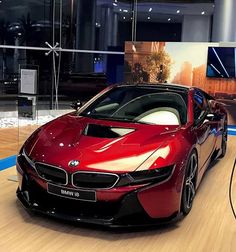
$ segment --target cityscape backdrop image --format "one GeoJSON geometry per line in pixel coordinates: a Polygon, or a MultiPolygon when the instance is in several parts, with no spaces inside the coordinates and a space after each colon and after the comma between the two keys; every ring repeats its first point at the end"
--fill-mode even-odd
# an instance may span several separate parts
{"type": "MultiPolygon", "coordinates": [[[[158,85],[158,83],[172,83],[198,87],[224,103],[229,115],[228,120],[228,125],[236,125],[236,78],[225,74],[227,71],[224,66],[224,60],[221,55],[216,54],[216,61],[220,62],[220,67],[213,65],[212,61],[209,62],[208,55],[209,48],[216,48],[220,45],[217,43],[190,43],[168,42],[126,42],[125,49],[125,83],[142,83],[144,82],[158,85]],[[216,72],[222,71],[221,77],[217,78],[213,76],[207,78],[207,69],[216,72]],[[224,74],[226,75],[224,79],[224,74]]],[[[236,62],[233,58],[230,60],[236,62]]]]}

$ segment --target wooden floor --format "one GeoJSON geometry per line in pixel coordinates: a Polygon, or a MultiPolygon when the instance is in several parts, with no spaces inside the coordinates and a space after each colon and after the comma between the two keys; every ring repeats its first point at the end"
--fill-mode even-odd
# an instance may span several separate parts
{"type": "MultiPolygon", "coordinates": [[[[18,252],[51,251],[96,252],[130,251],[181,252],[189,251],[198,252],[221,252],[236,251],[236,223],[231,212],[228,197],[229,180],[232,167],[236,154],[236,137],[230,137],[229,141],[227,154],[224,159],[216,163],[206,174],[201,184],[196,196],[193,208],[189,215],[181,221],[171,225],[162,227],[148,228],[129,230],[112,230],[99,228],[91,226],[77,226],[39,216],[31,216],[25,211],[17,200],[15,194],[17,183],[8,181],[7,179],[9,175],[15,175],[15,167],[0,172],[0,252],[9,252],[14,251],[18,252]]],[[[1,155],[7,156],[19,147],[13,145],[4,153],[4,147],[1,151],[1,155]]],[[[236,182],[234,184],[234,198],[236,198],[236,182]]]]}
{"type": "Polygon", "coordinates": [[[5,158],[12,155],[15,155],[18,151],[24,142],[28,137],[35,129],[39,127],[39,125],[30,125],[26,126],[17,128],[10,128],[0,129],[0,159],[5,158]]]}

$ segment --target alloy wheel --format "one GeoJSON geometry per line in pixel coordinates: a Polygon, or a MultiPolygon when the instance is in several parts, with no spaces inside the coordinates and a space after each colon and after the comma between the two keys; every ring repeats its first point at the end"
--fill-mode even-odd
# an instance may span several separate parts
{"type": "Polygon", "coordinates": [[[198,166],[197,156],[195,152],[193,152],[190,156],[186,169],[185,179],[184,182],[182,196],[182,204],[181,209],[183,213],[183,214],[187,215],[190,211],[192,207],[193,202],[196,192],[196,178],[198,166]]]}
{"type": "Polygon", "coordinates": [[[195,194],[195,177],[197,168],[197,164],[196,155],[192,155],[189,163],[189,167],[188,172],[189,170],[185,184],[186,193],[187,195],[186,202],[187,208],[191,208],[192,204],[195,194]]]}

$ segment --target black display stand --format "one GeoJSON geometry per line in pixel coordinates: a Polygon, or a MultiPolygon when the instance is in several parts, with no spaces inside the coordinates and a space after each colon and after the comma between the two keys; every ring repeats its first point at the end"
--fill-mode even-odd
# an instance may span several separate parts
{"type": "Polygon", "coordinates": [[[19,95],[18,98],[18,118],[28,118],[34,120],[36,119],[36,96],[27,96],[19,95]]]}

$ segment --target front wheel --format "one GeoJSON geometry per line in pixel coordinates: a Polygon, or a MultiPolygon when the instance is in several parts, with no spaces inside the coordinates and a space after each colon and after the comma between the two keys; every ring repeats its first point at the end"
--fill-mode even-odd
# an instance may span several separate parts
{"type": "Polygon", "coordinates": [[[181,210],[184,215],[187,215],[190,211],[192,207],[192,206],[196,191],[196,182],[198,166],[198,160],[196,151],[193,151],[190,156],[186,166],[184,182],[182,192],[181,206],[181,210]]]}

